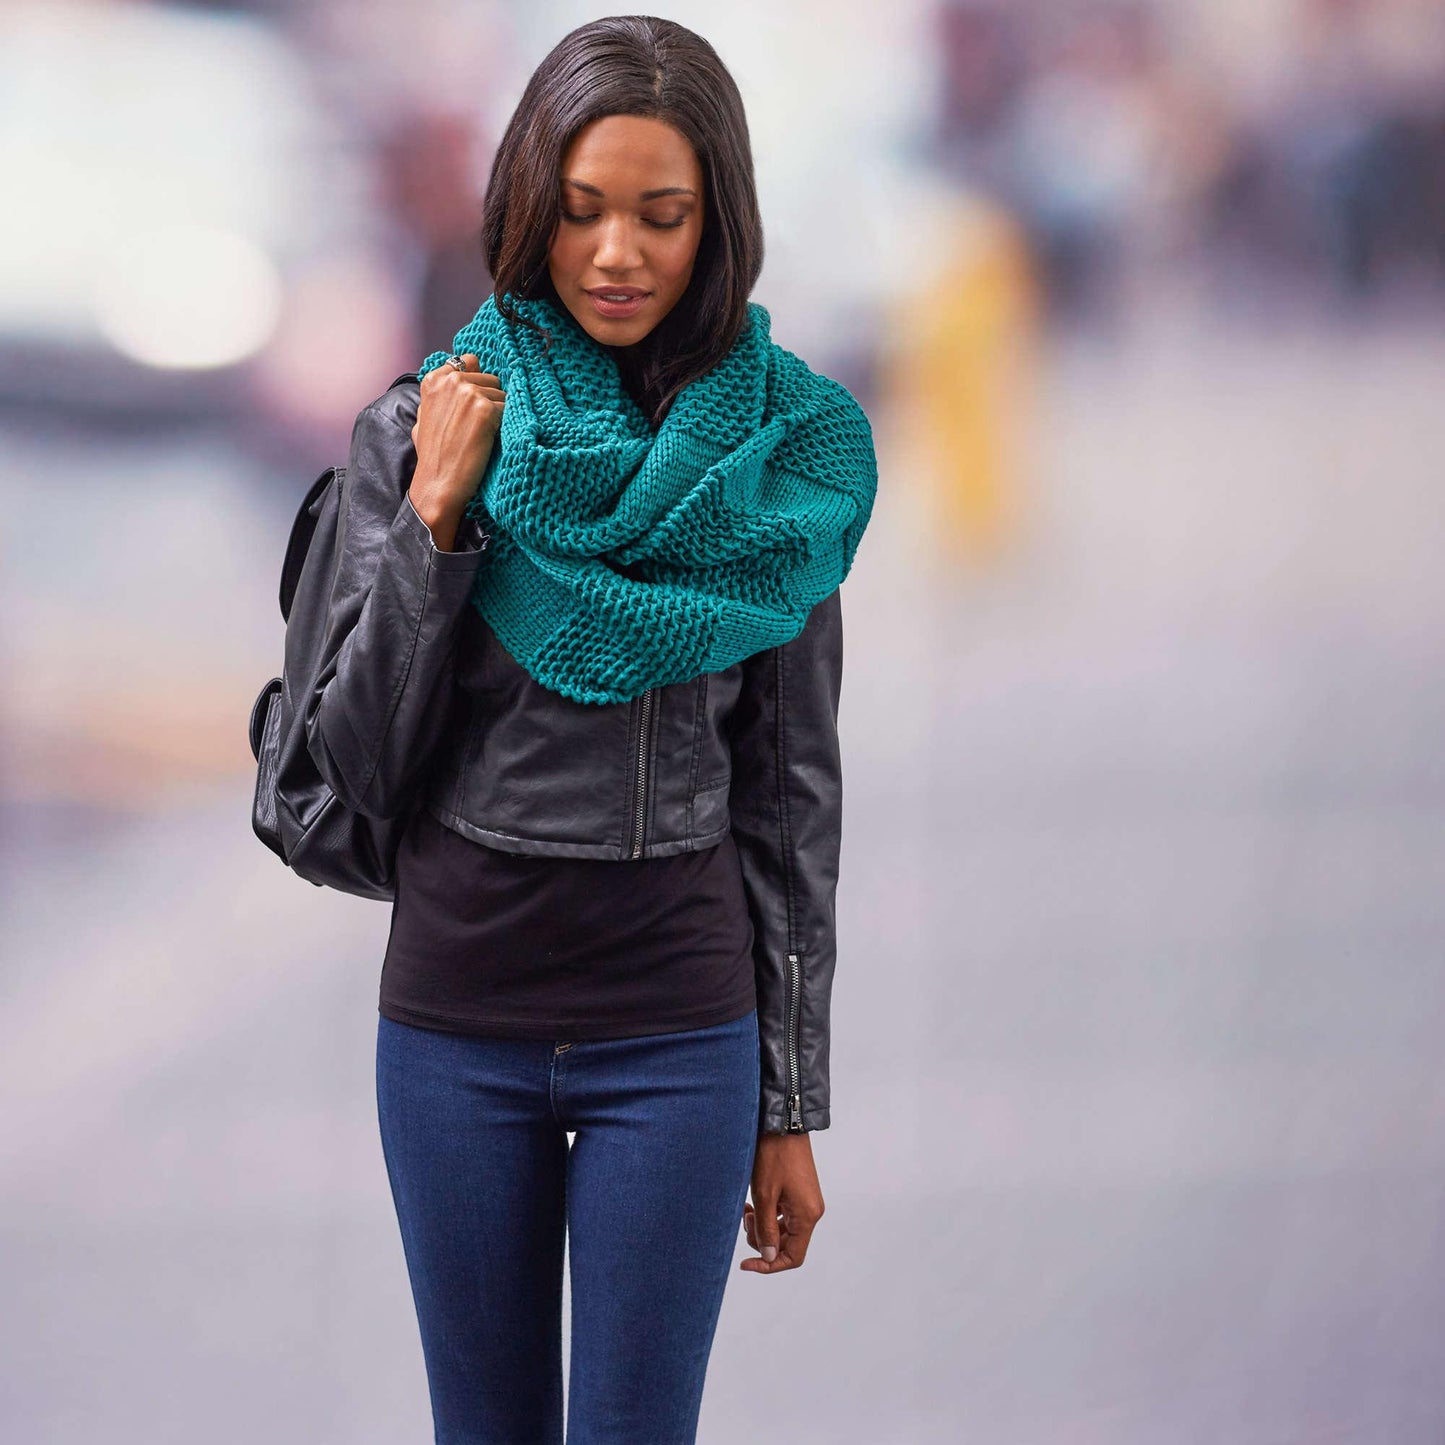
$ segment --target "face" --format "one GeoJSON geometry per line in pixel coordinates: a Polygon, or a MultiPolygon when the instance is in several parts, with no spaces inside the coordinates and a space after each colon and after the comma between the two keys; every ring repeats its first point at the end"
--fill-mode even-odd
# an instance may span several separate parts
{"type": "Polygon", "coordinates": [[[625,347],[645,337],[677,303],[689,285],[704,223],[703,168],[689,142],[675,128],[655,118],[615,114],[597,119],[580,130],[564,153],[559,179],[562,213],[549,252],[549,271],[558,296],[585,331],[602,344],[625,347]],[[610,287],[638,298],[623,303],[604,299],[610,287]]]}

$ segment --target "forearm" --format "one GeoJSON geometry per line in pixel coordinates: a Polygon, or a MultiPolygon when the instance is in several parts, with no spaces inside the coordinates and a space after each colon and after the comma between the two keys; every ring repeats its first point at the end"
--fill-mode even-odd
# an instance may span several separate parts
{"type": "Polygon", "coordinates": [[[836,723],[841,682],[842,646],[840,599],[836,591],[817,605],[799,637],[749,661],[732,731],[733,771],[729,809],[755,936],[754,959],[760,1035],[761,1075],[760,1126],[764,1131],[805,1131],[830,1127],[829,1037],[831,993],[836,954],[835,898],[842,825],[842,770],[836,723]]]}
{"type": "MultiPolygon", "coordinates": [[[[376,817],[394,816],[407,802],[407,791],[446,722],[445,685],[458,623],[466,608],[482,549],[442,550],[408,490],[415,458],[408,435],[391,420],[368,410],[358,418],[345,478],[335,574],[325,612],[316,619],[325,636],[316,651],[320,663],[304,704],[308,747],[323,778],[346,807],[376,817]]],[[[450,522],[450,543],[456,546],[458,525],[450,522]]]]}

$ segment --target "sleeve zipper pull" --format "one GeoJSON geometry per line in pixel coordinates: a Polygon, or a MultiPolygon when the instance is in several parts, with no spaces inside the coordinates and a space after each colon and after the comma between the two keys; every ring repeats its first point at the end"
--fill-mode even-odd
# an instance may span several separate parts
{"type": "Polygon", "coordinates": [[[788,1096],[789,1109],[788,1120],[790,1130],[801,1131],[802,1127],[800,1096],[796,1094],[788,1096]]]}

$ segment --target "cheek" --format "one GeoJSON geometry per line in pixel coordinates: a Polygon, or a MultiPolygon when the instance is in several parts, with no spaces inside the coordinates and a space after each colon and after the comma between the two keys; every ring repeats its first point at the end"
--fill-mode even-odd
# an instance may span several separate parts
{"type": "Polygon", "coordinates": [[[583,261],[582,252],[578,238],[575,233],[559,230],[554,237],[548,252],[550,266],[562,270],[574,269],[583,261]]]}
{"type": "Polygon", "coordinates": [[[678,240],[674,245],[668,247],[665,253],[659,257],[659,270],[671,280],[680,284],[686,281],[696,258],[700,237],[699,232],[678,240]]]}

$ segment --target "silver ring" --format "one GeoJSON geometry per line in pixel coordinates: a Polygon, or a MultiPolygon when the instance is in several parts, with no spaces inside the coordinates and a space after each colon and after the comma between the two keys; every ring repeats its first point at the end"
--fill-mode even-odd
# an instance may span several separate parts
{"type": "Polygon", "coordinates": [[[465,363],[460,356],[456,354],[449,355],[443,364],[449,365],[460,371],[464,371],[467,369],[465,363]]]}

